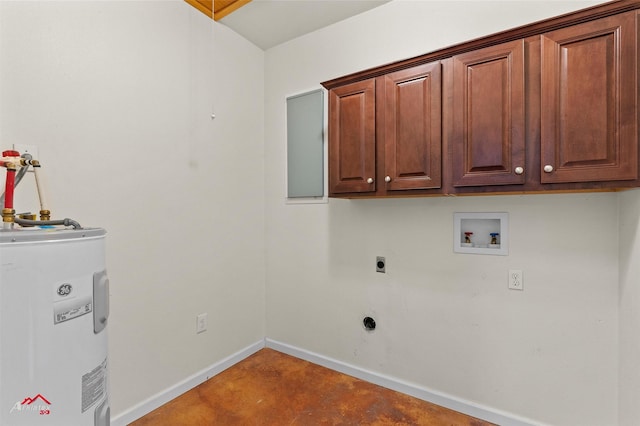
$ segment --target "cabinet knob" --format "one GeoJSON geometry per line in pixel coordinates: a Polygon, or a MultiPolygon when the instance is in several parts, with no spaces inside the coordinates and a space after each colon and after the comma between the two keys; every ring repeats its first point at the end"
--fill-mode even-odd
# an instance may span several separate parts
{"type": "Polygon", "coordinates": [[[524,170],[522,167],[516,167],[515,170],[514,170],[517,175],[519,175],[523,174],[524,170]]]}
{"type": "Polygon", "coordinates": [[[374,182],[373,178],[368,178],[367,181],[367,183],[372,184],[374,182]]]}
{"type": "Polygon", "coordinates": [[[543,169],[545,173],[550,173],[554,170],[553,166],[549,165],[545,165],[543,169]]]}
{"type": "Polygon", "coordinates": [[[385,178],[385,182],[391,182],[391,180],[392,180],[390,176],[386,176],[385,178]]]}

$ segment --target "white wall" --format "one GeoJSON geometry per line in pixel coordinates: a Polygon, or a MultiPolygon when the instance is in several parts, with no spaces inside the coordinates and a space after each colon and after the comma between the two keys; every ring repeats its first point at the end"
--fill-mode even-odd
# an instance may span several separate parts
{"type": "Polygon", "coordinates": [[[372,200],[330,200],[328,204],[287,205],[285,181],[286,156],[285,99],[288,95],[319,87],[319,82],[579,8],[596,2],[438,2],[397,0],[366,13],[266,51],[265,80],[265,112],[267,264],[267,337],[496,410],[555,425],[615,425],[618,420],[618,197],[616,193],[372,200]],[[506,257],[453,254],[452,249],[452,215],[459,212],[506,211],[510,217],[510,254],[506,257]],[[507,290],[507,271],[511,268],[524,270],[524,293],[507,290]],[[374,333],[364,332],[361,321],[365,315],[373,315],[379,325],[374,333]],[[376,255],[387,256],[387,274],[377,274],[374,268],[376,255]]]}
{"type": "Polygon", "coordinates": [[[619,197],[620,211],[620,292],[619,296],[620,304],[620,315],[619,319],[620,331],[620,425],[631,426],[640,424],[640,406],[638,402],[640,398],[640,366],[637,361],[640,357],[640,313],[637,308],[640,301],[640,190],[622,192],[619,197]]]}
{"type": "MultiPolygon", "coordinates": [[[[263,52],[222,25],[213,25],[211,20],[181,0],[168,1],[0,2],[0,148],[8,149],[12,143],[37,144],[47,179],[54,218],[73,217],[85,226],[101,226],[108,230],[108,270],[111,282],[110,361],[112,418],[202,369],[264,338],[264,265],[263,104],[263,52]],[[209,313],[209,331],[195,335],[196,314],[209,313]]],[[[39,211],[29,176],[17,191],[16,206],[20,211],[39,211]]]]}

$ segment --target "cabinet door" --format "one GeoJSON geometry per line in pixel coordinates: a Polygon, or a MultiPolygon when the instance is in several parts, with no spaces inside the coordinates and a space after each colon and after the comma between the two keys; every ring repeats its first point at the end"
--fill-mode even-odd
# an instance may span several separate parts
{"type": "Polygon", "coordinates": [[[442,148],[441,133],[441,63],[435,62],[388,74],[384,78],[385,89],[384,168],[384,184],[387,191],[399,190],[439,188],[441,184],[441,152],[442,148]]]}
{"type": "Polygon", "coordinates": [[[541,113],[541,182],[546,183],[621,180],[637,179],[637,132],[636,49],[635,12],[629,12],[547,33],[542,36],[541,113]]]}
{"type": "Polygon", "coordinates": [[[329,94],[329,183],[330,193],[371,192],[376,191],[375,173],[375,78],[342,86],[331,90],[329,94]]]}
{"type": "Polygon", "coordinates": [[[453,185],[458,187],[492,185],[523,184],[525,180],[524,169],[525,163],[524,88],[524,40],[518,40],[453,56],[453,125],[450,141],[452,148],[452,169],[453,185]]]}

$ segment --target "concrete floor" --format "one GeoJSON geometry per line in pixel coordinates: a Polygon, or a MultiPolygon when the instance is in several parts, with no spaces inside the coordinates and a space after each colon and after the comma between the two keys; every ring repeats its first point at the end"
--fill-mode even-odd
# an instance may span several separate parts
{"type": "Polygon", "coordinates": [[[442,425],[462,425],[485,426],[491,424],[445,408],[360,380],[270,349],[264,349],[244,360],[131,424],[130,426],[233,425],[442,425]]]}

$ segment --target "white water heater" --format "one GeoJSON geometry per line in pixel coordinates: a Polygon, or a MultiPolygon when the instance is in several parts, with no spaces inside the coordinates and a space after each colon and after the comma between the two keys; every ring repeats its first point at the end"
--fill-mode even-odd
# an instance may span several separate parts
{"type": "Polygon", "coordinates": [[[99,228],[83,229],[51,228],[21,228],[0,231],[0,426],[110,426],[108,386],[107,335],[106,328],[109,311],[109,283],[105,268],[105,231],[99,228]]]}

